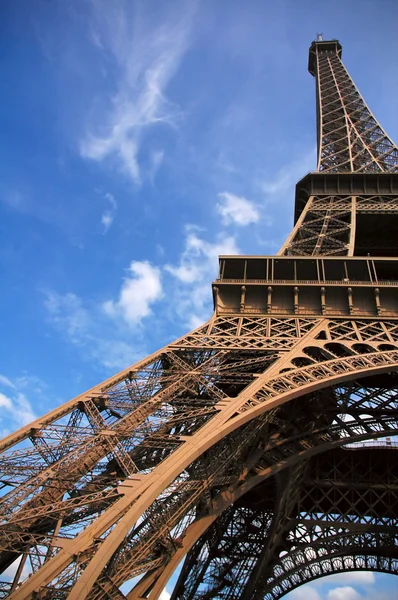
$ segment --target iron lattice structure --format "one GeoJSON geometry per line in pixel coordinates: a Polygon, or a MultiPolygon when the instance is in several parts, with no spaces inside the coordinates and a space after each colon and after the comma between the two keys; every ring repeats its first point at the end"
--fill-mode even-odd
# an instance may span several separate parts
{"type": "Polygon", "coordinates": [[[281,598],[286,592],[317,577],[354,568],[398,573],[398,469],[395,439],[398,431],[398,246],[398,151],[367,107],[341,62],[341,46],[337,41],[315,41],[310,48],[309,69],[316,79],[318,127],[318,169],[298,183],[296,191],[296,225],[278,257],[220,256],[220,276],[213,285],[215,312],[206,324],[2,440],[0,444],[1,484],[0,561],[3,573],[11,564],[16,575],[0,584],[0,597],[18,600],[31,598],[51,600],[157,599],[175,569],[184,560],[172,600],[281,598]],[[130,592],[119,589],[128,580],[130,592]]]}

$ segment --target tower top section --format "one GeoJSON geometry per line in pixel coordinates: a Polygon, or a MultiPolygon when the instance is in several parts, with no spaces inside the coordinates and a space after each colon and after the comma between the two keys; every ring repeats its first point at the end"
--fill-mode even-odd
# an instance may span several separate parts
{"type": "Polygon", "coordinates": [[[316,76],[316,70],[318,55],[321,54],[326,54],[331,55],[336,54],[341,60],[342,52],[342,46],[338,40],[323,40],[321,34],[317,34],[317,40],[313,41],[309,49],[309,54],[308,69],[310,73],[314,76],[316,76]]]}
{"type": "Polygon", "coordinates": [[[318,171],[339,173],[344,172],[358,173],[391,172],[398,173],[398,150],[369,109],[342,62],[342,47],[338,40],[323,40],[322,34],[318,34],[310,46],[308,70],[316,79],[317,113],[318,171]]]}

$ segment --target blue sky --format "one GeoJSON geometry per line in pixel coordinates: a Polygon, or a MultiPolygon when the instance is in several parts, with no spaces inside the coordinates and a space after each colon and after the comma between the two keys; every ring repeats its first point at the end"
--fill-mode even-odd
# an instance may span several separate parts
{"type": "MultiPolygon", "coordinates": [[[[0,433],[12,430],[177,337],[211,316],[210,283],[217,273],[217,256],[222,253],[271,254],[278,250],[292,225],[294,184],[315,166],[315,104],[314,81],[307,71],[307,49],[318,31],[343,43],[343,60],[369,105],[391,137],[398,141],[397,1],[393,0],[278,1],[252,0],[121,1],[117,0],[4,0],[0,7],[0,72],[2,84],[0,153],[1,317],[0,433]]],[[[368,597],[386,581],[383,600],[392,599],[392,578],[349,580],[346,576],[331,587],[323,583],[293,593],[291,598],[311,600],[357,600],[368,597]]]]}

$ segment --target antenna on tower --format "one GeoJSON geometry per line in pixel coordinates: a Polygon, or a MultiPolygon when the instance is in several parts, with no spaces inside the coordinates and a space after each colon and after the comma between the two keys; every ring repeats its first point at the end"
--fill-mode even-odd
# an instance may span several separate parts
{"type": "Polygon", "coordinates": [[[317,33],[316,36],[316,41],[323,41],[323,33],[317,33]]]}

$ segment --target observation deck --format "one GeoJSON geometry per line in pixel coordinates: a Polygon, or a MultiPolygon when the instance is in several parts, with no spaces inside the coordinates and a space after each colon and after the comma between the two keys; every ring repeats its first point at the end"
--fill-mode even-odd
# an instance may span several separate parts
{"type": "Polygon", "coordinates": [[[218,314],[312,315],[374,317],[398,317],[398,260],[394,257],[352,257],[340,256],[336,257],[314,256],[219,256],[219,276],[213,284],[213,296],[215,308],[218,314]]]}

